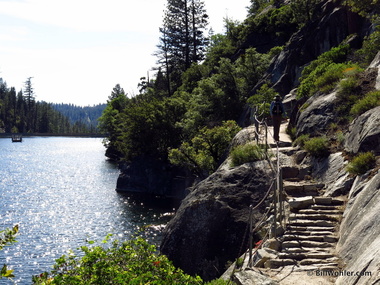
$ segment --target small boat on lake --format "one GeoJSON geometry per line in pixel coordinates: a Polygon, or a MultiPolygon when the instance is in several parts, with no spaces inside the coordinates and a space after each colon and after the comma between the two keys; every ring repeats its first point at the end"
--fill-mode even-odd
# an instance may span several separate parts
{"type": "Polygon", "coordinates": [[[12,142],[22,142],[22,135],[18,134],[13,134],[12,137],[12,142]]]}

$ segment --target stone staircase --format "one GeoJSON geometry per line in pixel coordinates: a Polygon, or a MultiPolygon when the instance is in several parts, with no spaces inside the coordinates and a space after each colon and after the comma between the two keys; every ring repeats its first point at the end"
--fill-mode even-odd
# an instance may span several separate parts
{"type": "Polygon", "coordinates": [[[335,248],[339,237],[337,233],[339,224],[342,218],[344,201],[337,198],[327,197],[322,197],[321,194],[325,185],[304,180],[298,181],[297,177],[291,177],[288,181],[284,181],[284,192],[288,206],[288,212],[286,226],[284,233],[281,238],[282,244],[276,259],[270,259],[265,262],[265,267],[274,269],[286,266],[293,266],[294,270],[306,271],[309,270],[336,270],[339,264],[339,260],[335,255],[335,248]]]}

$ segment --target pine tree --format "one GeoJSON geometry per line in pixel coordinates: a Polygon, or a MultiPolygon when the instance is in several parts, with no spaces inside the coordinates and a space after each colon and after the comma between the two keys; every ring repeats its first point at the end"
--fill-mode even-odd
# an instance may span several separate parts
{"type": "Polygon", "coordinates": [[[208,25],[208,16],[206,13],[205,6],[202,0],[168,0],[167,7],[163,21],[163,25],[160,29],[161,36],[159,45],[157,46],[159,50],[156,54],[158,57],[158,63],[165,69],[167,81],[167,88],[169,95],[179,86],[182,72],[189,68],[193,62],[198,62],[204,58],[205,49],[208,43],[208,38],[204,35],[208,25]]]}

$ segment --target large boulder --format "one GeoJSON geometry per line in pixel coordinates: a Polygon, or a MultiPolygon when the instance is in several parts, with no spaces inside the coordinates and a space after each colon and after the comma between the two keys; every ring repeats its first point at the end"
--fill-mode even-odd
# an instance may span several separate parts
{"type": "MultiPolygon", "coordinates": [[[[175,265],[181,268],[188,274],[197,274],[206,280],[210,280],[220,276],[224,271],[228,262],[233,261],[246,249],[247,235],[250,205],[257,205],[269,188],[269,184],[272,173],[267,162],[263,161],[248,163],[231,169],[225,164],[213,174],[195,186],[193,190],[183,201],[177,212],[165,229],[161,246],[161,252],[169,257],[175,265]]],[[[254,224],[258,221],[265,209],[266,204],[262,203],[255,211],[253,217],[254,224]]]]}
{"type": "Polygon", "coordinates": [[[346,195],[350,190],[353,183],[354,178],[352,178],[346,170],[347,162],[341,152],[333,153],[326,157],[318,158],[310,156],[305,159],[304,163],[310,165],[311,165],[311,175],[317,182],[325,184],[324,196],[329,196],[333,197],[337,196],[346,195]]]}
{"type": "Polygon", "coordinates": [[[191,186],[194,180],[194,176],[187,170],[179,167],[174,166],[166,162],[147,156],[136,157],[132,162],[127,162],[121,165],[121,172],[118,178],[117,183],[116,190],[120,192],[125,192],[136,193],[145,195],[160,196],[168,198],[182,199],[187,195],[186,189],[191,186]]]}
{"type": "Polygon", "coordinates": [[[335,105],[336,97],[336,92],[329,94],[320,94],[318,93],[308,99],[299,112],[298,117],[296,123],[297,132],[297,136],[304,134],[318,135],[325,132],[329,128],[330,124],[334,122],[336,117],[335,105]]]}
{"type": "Polygon", "coordinates": [[[345,144],[345,150],[351,153],[354,153],[372,151],[376,153],[376,154],[380,154],[380,106],[366,112],[354,120],[350,126],[349,131],[346,137],[345,144]]]}
{"type": "Polygon", "coordinates": [[[343,220],[340,227],[340,239],[337,246],[338,252],[342,260],[345,265],[344,270],[352,275],[345,274],[338,277],[336,284],[349,285],[353,284],[357,285],[364,284],[374,284],[379,282],[380,266],[380,228],[379,224],[380,216],[380,170],[376,175],[370,179],[366,176],[358,177],[350,191],[348,204],[343,216],[343,220]]]}

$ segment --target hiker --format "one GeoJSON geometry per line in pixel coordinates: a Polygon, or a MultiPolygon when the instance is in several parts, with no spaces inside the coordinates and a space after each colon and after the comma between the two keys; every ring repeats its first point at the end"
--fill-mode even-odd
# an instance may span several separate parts
{"type": "Polygon", "coordinates": [[[279,140],[279,132],[282,119],[282,116],[285,115],[285,110],[283,105],[281,99],[280,95],[277,94],[272,102],[270,106],[270,114],[272,118],[273,124],[274,139],[277,143],[279,140]]]}

